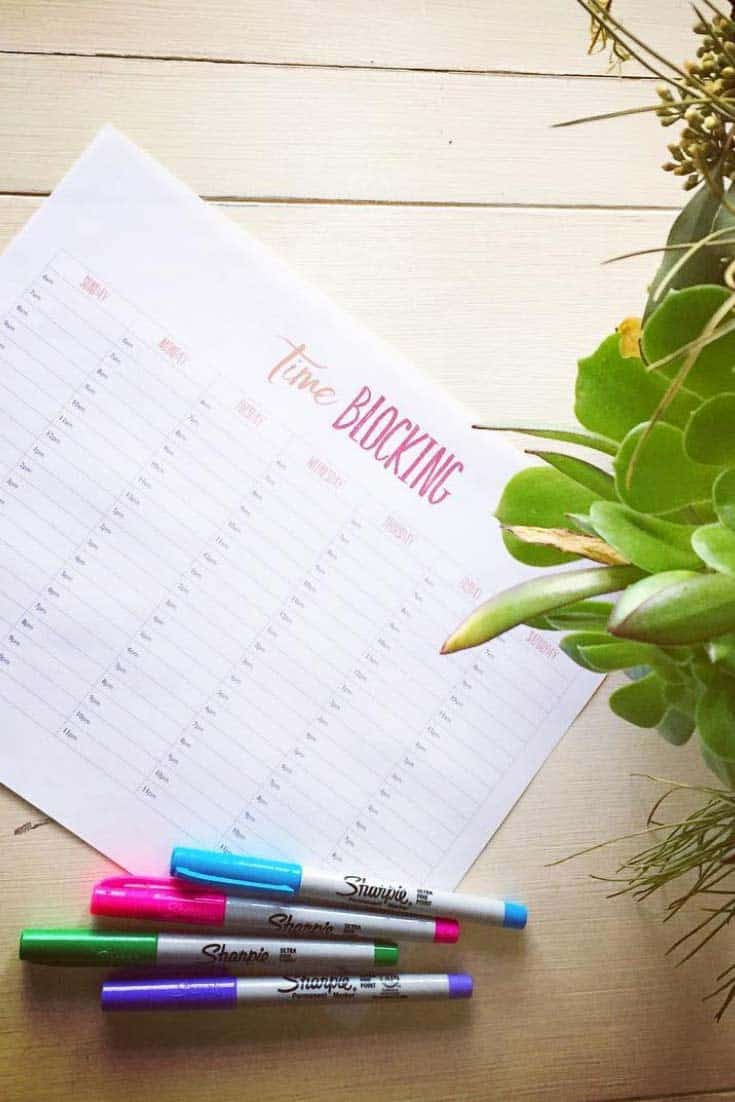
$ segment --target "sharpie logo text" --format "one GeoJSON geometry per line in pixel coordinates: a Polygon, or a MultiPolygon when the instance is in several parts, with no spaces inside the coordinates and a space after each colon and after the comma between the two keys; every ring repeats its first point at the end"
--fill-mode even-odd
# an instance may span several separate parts
{"type": "Polygon", "coordinates": [[[364,877],[355,875],[348,875],[343,878],[347,889],[336,893],[343,896],[389,905],[409,906],[412,901],[403,886],[392,886],[376,884],[370,884],[364,877]]]}
{"type": "Polygon", "coordinates": [[[263,963],[270,960],[270,954],[264,947],[248,950],[228,950],[226,943],[212,943],[202,946],[201,953],[208,960],[225,963],[263,963]]]}
{"type": "Polygon", "coordinates": [[[297,991],[330,996],[336,993],[343,994],[351,994],[356,991],[356,987],[349,977],[343,976],[284,976],[278,989],[279,993],[291,994],[297,991]]]}
{"type": "Polygon", "coordinates": [[[335,932],[333,924],[328,921],[322,922],[302,922],[294,921],[293,916],[287,912],[278,912],[270,915],[268,921],[270,925],[282,931],[286,931],[295,935],[313,935],[332,936],[335,932]]]}

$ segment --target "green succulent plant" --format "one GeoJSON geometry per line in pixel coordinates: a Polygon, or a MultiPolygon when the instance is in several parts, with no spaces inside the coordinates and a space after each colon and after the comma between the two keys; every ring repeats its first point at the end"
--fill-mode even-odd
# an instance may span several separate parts
{"type": "MultiPolygon", "coordinates": [[[[674,222],[640,320],[629,318],[578,364],[574,410],[579,429],[516,428],[512,430],[583,449],[588,459],[547,444],[530,451],[541,463],[515,475],[506,486],[496,511],[508,553],[526,565],[547,568],[578,562],[578,567],[539,575],[483,603],[444,643],[442,654],[481,644],[519,625],[564,632],[560,646],[579,666],[602,673],[624,669],[630,681],[611,693],[610,706],[617,715],[642,728],[656,728],[671,744],[683,744],[696,730],[705,762],[729,788],[735,786],[735,186],[729,179],[735,170],[735,75],[730,88],[730,60],[735,61],[735,22],[707,0],[711,21],[697,10],[701,62],[680,68],[672,65],[667,79],[673,90],[661,119],[684,114],[688,99],[698,97],[698,118],[716,118],[717,144],[687,149],[687,165],[704,181],[674,222]],[[704,77],[703,63],[722,72],[714,84],[704,77]]],[[[617,42],[643,46],[610,13],[609,6],[577,0],[617,42]]]]}
{"type": "Polygon", "coordinates": [[[526,565],[547,567],[588,559],[588,565],[535,577],[494,597],[478,608],[443,645],[444,654],[481,644],[518,625],[567,632],[560,647],[583,668],[600,672],[625,669],[631,681],[611,694],[610,705],[615,713],[637,726],[658,729],[672,744],[684,743],[697,729],[705,761],[724,782],[735,788],[735,297],[726,286],[706,283],[667,291],[642,327],[639,355],[622,353],[626,335],[611,334],[578,366],[575,409],[580,431],[515,429],[582,446],[600,457],[594,462],[557,450],[532,450],[542,464],[519,472],[507,483],[496,511],[508,552],[526,565]],[[615,593],[613,602],[597,599],[615,593]]]}
{"type": "MultiPolygon", "coordinates": [[[[671,782],[655,804],[643,831],[589,847],[584,852],[638,837],[647,839],[644,850],[623,860],[610,881],[613,895],[628,894],[640,902],[665,889],[675,892],[665,906],[664,921],[700,903],[702,917],[669,948],[687,960],[735,920],[735,546],[735,2],[724,13],[713,0],[695,4],[698,61],[679,66],[638,38],[612,12],[612,0],[575,0],[592,20],[592,51],[610,46],[617,65],[632,58],[660,80],[657,103],[558,124],[570,125],[651,110],[666,127],[678,122],[684,126],[666,167],[694,193],[671,227],[661,260],[640,319],[628,318],[578,365],[575,399],[576,428],[491,426],[582,449],[585,459],[547,443],[530,450],[540,464],[517,473],[505,487],[496,511],[508,552],[529,567],[552,568],[485,602],[444,642],[443,654],[478,645],[520,625],[562,632],[561,647],[580,666],[601,673],[624,669],[629,679],[609,696],[613,712],[641,728],[656,728],[672,745],[687,742],[696,730],[704,759],[726,787],[695,786],[671,782]],[[678,792],[700,803],[662,822],[658,809],[678,792]]],[[[735,1001],[735,962],[722,969],[708,998],[721,997],[718,1020],[735,1001]]]]}

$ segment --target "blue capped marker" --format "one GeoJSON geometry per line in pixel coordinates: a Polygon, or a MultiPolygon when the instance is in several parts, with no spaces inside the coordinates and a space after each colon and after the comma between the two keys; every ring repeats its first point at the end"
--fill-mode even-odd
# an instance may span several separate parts
{"type": "Polygon", "coordinates": [[[194,884],[215,887],[227,893],[320,903],[341,907],[370,908],[385,911],[458,918],[523,930],[527,922],[528,910],[522,903],[491,899],[479,896],[404,885],[398,880],[390,880],[353,873],[322,872],[298,864],[235,854],[176,847],[172,852],[170,872],[173,876],[194,884]]]}

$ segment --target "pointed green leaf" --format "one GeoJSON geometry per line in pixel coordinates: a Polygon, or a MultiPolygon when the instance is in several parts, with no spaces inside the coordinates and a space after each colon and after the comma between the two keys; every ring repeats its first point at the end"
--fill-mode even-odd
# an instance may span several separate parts
{"type": "Polygon", "coordinates": [[[711,568],[725,574],[735,575],[735,533],[730,528],[718,523],[697,528],[692,536],[692,546],[701,559],[711,568]]]}
{"type": "Polygon", "coordinates": [[[722,472],[718,477],[713,485],[712,496],[716,513],[720,521],[730,529],[735,531],[735,467],[722,472]]]}
{"type": "MultiPolygon", "coordinates": [[[[670,246],[686,245],[699,241],[709,233],[712,228],[717,228],[716,219],[720,210],[720,201],[715,189],[703,184],[694,194],[681,211],[672,225],[666,244],[670,246]]],[[[719,250],[702,247],[693,254],[679,269],[667,285],[673,289],[702,284],[715,284],[720,282],[722,270],[719,250]]],[[[673,249],[664,253],[663,258],[649,289],[649,297],[644,316],[648,316],[654,308],[654,297],[663,279],[668,278],[671,269],[681,260],[682,251],[673,249]]]]}
{"type": "Polygon", "coordinates": [[[612,602],[590,600],[578,602],[557,611],[550,612],[546,617],[551,629],[569,631],[575,630],[604,631],[609,616],[613,607],[612,602]]]}
{"type": "Polygon", "coordinates": [[[580,656],[586,663],[589,668],[598,672],[611,672],[645,664],[653,665],[655,659],[660,653],[657,648],[645,643],[612,641],[582,645],[578,648],[580,656]]]}
{"type": "Polygon", "coordinates": [[[735,463],[735,393],[722,393],[704,402],[691,416],[684,433],[684,447],[689,457],[702,464],[727,465],[735,463]]]}
{"type": "Polygon", "coordinates": [[[620,502],[594,502],[590,510],[590,518],[597,533],[624,557],[648,573],[655,573],[675,569],[688,569],[695,570],[702,565],[691,546],[691,536],[695,530],[694,526],[675,524],[665,520],[638,512],[620,502]]]}
{"type": "Polygon", "coordinates": [[[666,710],[663,683],[656,674],[652,673],[640,679],[632,682],[617,689],[610,695],[609,704],[612,711],[628,722],[643,728],[651,728],[660,723],[666,710]]]}
{"type": "Polygon", "coordinates": [[[711,684],[706,687],[699,700],[696,713],[696,722],[700,738],[703,758],[716,775],[730,787],[735,786],[735,680],[720,674],[711,684]]]}
{"type": "MultiPolygon", "coordinates": [[[[651,418],[668,386],[666,377],[658,373],[649,373],[640,359],[621,356],[619,348],[620,338],[617,333],[605,339],[592,355],[579,361],[575,392],[575,415],[578,421],[589,430],[619,441],[635,426],[651,418]]],[[[692,411],[699,403],[699,399],[685,387],[665,412],[663,420],[683,427],[692,411]]]]}
{"type": "Polygon", "coordinates": [[[474,429],[480,430],[517,433],[539,438],[549,439],[581,446],[613,456],[616,452],[617,448],[616,442],[605,437],[595,434],[590,434],[568,429],[537,428],[516,426],[497,426],[473,425],[474,429]]]}
{"type": "Polygon", "coordinates": [[[656,725],[659,732],[670,744],[678,746],[687,743],[695,729],[695,722],[692,715],[674,706],[669,706],[666,711],[661,721],[656,725]]]}
{"type": "MultiPolygon", "coordinates": [[[[703,285],[670,292],[649,317],[643,331],[641,344],[643,355],[648,364],[653,364],[699,337],[712,316],[730,297],[731,292],[722,286],[703,285]]],[[[686,379],[686,389],[705,398],[733,389],[735,358],[735,331],[721,337],[702,349],[686,379]]],[[[663,367],[662,373],[671,380],[682,365],[683,356],[679,356],[663,367]]]]}
{"type": "Polygon", "coordinates": [[[529,617],[540,615],[585,599],[620,590],[641,577],[643,572],[632,566],[618,566],[565,571],[533,578],[492,597],[472,613],[452,634],[443,645],[441,653],[445,654],[481,644],[524,622],[529,617]]]}
{"type": "Polygon", "coordinates": [[[614,642],[614,638],[604,631],[578,631],[564,636],[560,641],[559,645],[564,653],[579,665],[588,670],[594,670],[582,652],[582,648],[597,643],[614,642]]]}
{"type": "Polygon", "coordinates": [[[684,451],[683,434],[680,429],[661,421],[654,425],[638,454],[632,475],[628,480],[629,464],[639,441],[646,429],[646,425],[639,425],[628,433],[614,462],[617,492],[623,503],[640,512],[658,514],[666,513],[710,496],[713,483],[720,469],[694,462],[684,451]]]}
{"type": "Polygon", "coordinates": [[[628,588],[618,601],[608,623],[609,631],[617,636],[667,646],[685,645],[702,642],[735,629],[735,579],[719,574],[700,574],[683,571],[671,571],[648,577],[628,588]]]}
{"type": "Polygon", "coordinates": [[[529,450],[528,454],[534,455],[593,493],[597,497],[609,500],[616,500],[615,485],[612,476],[592,464],[578,458],[561,453],[529,450]]]}
{"type": "MultiPolygon", "coordinates": [[[[529,467],[517,473],[506,484],[495,514],[503,525],[521,525],[551,528],[568,526],[566,514],[571,510],[585,513],[597,496],[559,471],[549,467],[529,467]]],[[[503,540],[507,549],[512,556],[525,564],[535,566],[548,566],[572,561],[578,557],[552,548],[524,543],[510,532],[503,532],[503,540]]]]}

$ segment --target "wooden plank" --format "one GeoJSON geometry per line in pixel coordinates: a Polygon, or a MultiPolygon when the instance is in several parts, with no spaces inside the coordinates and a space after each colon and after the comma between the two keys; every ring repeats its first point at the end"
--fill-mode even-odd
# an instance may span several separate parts
{"type": "Polygon", "coordinates": [[[26,1102],[47,1097],[50,1082],[57,1097],[83,1102],[124,1102],[153,1090],[158,1102],[179,1102],[185,1090],[204,1102],[283,1102],[285,1069],[299,1069],[288,1077],[288,1097],[296,1102],[315,1102],[346,1096],[383,1102],[479,1102],[508,1098],[549,1102],[658,1098],[734,1088],[731,1028],[713,1024],[711,1005],[699,1002],[717,971],[733,958],[731,938],[677,971],[663,953],[683,925],[660,928],[661,903],[638,909],[630,900],[606,901],[604,887],[587,879],[587,872],[609,873],[615,868],[615,853],[551,868],[546,863],[594,840],[636,829],[653,800],[653,787],[629,778],[630,769],[694,779],[705,776],[693,747],[675,751],[656,736],[628,728],[608,713],[601,693],[554,753],[466,879],[467,890],[516,893],[529,901],[532,916],[525,934],[466,926],[457,948],[405,947],[402,962],[410,970],[466,969],[476,977],[476,994],[471,1004],[414,1004],[408,1014],[397,1006],[289,1008],[192,1015],[125,1015],[105,1020],[96,1004],[101,971],[33,968],[12,963],[21,926],[84,924],[91,883],[113,870],[101,856],[53,824],[14,832],[43,818],[8,792],[0,796],[2,866],[13,871],[3,885],[0,938],[5,966],[0,1007],[0,1071],[4,1102],[26,1102]]]}
{"type": "MultiPolygon", "coordinates": [[[[590,59],[586,54],[588,17],[570,0],[515,0],[511,7],[505,0],[429,0],[419,6],[410,0],[331,0],[325,3],[305,3],[301,0],[211,0],[206,5],[193,0],[98,0],[94,3],[61,0],[4,0],[0,44],[3,49],[226,59],[255,62],[494,71],[605,74],[609,69],[607,52],[590,59]]],[[[695,52],[688,43],[692,14],[687,0],[616,0],[614,9],[639,35],[676,61],[695,52]]],[[[640,70],[626,66],[625,73],[640,70]]]]}
{"type": "Polygon", "coordinates": [[[662,131],[653,116],[645,115],[560,130],[549,128],[557,120],[639,104],[651,98],[649,82],[558,78],[263,66],[9,55],[0,57],[0,192],[48,192],[103,122],[111,121],[162,160],[196,190],[210,196],[342,199],[353,201],[674,206],[681,202],[681,189],[658,168],[672,131],[662,131]]]}
{"type": "MultiPolygon", "coordinates": [[[[656,261],[649,257],[601,268],[599,260],[618,251],[653,246],[664,240],[671,214],[664,212],[556,211],[281,204],[230,204],[223,207],[234,220],[278,253],[298,271],[419,365],[469,407],[468,414],[481,421],[513,423],[513,417],[535,423],[571,423],[576,359],[587,353],[621,320],[621,312],[640,313],[645,283],[656,261]]],[[[38,205],[38,200],[6,197],[0,201],[0,245],[4,244],[38,205]]]]}

